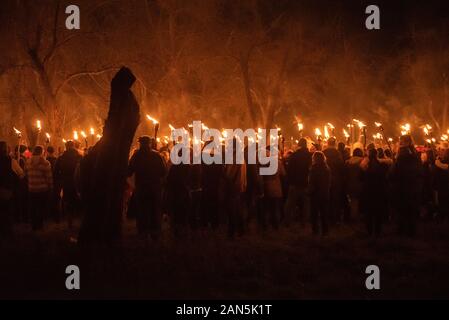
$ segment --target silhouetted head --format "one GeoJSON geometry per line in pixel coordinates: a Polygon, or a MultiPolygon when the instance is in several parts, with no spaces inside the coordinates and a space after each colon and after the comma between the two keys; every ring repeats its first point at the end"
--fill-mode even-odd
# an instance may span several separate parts
{"type": "Polygon", "coordinates": [[[340,152],[344,152],[346,148],[346,147],[345,143],[341,142],[339,142],[338,145],[338,149],[340,152]]]}
{"type": "Polygon", "coordinates": [[[143,136],[139,137],[138,141],[140,145],[141,148],[150,147],[151,143],[151,139],[150,137],[145,135],[146,136],[143,136]]]}
{"type": "Polygon", "coordinates": [[[326,159],[324,153],[320,151],[315,151],[312,157],[312,164],[315,165],[319,165],[317,166],[324,165],[326,163],[326,159]]]}
{"type": "Polygon", "coordinates": [[[368,151],[372,149],[376,149],[375,144],[374,143],[370,143],[366,148],[368,151]]]}
{"type": "Polygon", "coordinates": [[[65,145],[66,150],[69,150],[74,149],[75,145],[73,141],[71,140],[70,140],[66,142],[65,145]]]}
{"type": "Polygon", "coordinates": [[[46,150],[49,155],[53,155],[55,151],[54,147],[52,146],[48,146],[46,150]]]}
{"type": "Polygon", "coordinates": [[[332,137],[328,139],[327,143],[328,147],[335,147],[336,145],[336,139],[333,137],[332,137]]]}
{"type": "Polygon", "coordinates": [[[412,135],[404,135],[400,137],[399,141],[400,147],[408,147],[413,146],[413,140],[411,136],[412,135]]]}
{"type": "Polygon", "coordinates": [[[134,83],[136,79],[132,72],[129,68],[125,67],[122,67],[116,74],[112,80],[111,83],[112,90],[117,89],[129,90],[131,87],[134,83]]]}
{"type": "Polygon", "coordinates": [[[445,149],[443,153],[443,159],[442,159],[445,163],[449,163],[449,149],[445,149]]]}
{"type": "Polygon", "coordinates": [[[392,157],[392,151],[391,153],[390,149],[388,149],[384,151],[384,154],[386,157],[391,159],[392,157]]]}
{"type": "Polygon", "coordinates": [[[307,147],[307,140],[305,138],[301,138],[298,143],[298,146],[301,148],[306,149],[307,147]]]}
{"type": "Polygon", "coordinates": [[[353,157],[363,157],[363,153],[362,149],[358,148],[357,148],[353,150],[353,157]]]}
{"type": "Polygon", "coordinates": [[[384,159],[385,157],[384,150],[381,148],[377,148],[378,158],[380,159],[384,159]]]}
{"type": "Polygon", "coordinates": [[[0,141],[0,156],[3,157],[7,156],[8,154],[8,150],[7,143],[4,141],[0,141]]]}
{"type": "Polygon", "coordinates": [[[43,153],[43,147],[39,145],[38,145],[34,147],[33,151],[32,155],[33,153],[33,156],[41,156],[43,153]]]}
{"type": "Polygon", "coordinates": [[[374,148],[370,149],[369,148],[368,155],[369,160],[373,160],[377,159],[378,153],[376,149],[374,148]]]}

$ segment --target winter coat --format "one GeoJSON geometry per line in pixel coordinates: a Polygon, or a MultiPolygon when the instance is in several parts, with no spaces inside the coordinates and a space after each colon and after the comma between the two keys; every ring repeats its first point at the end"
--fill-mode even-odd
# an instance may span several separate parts
{"type": "Polygon", "coordinates": [[[53,188],[53,177],[51,168],[51,164],[42,156],[33,155],[26,163],[25,169],[28,180],[28,191],[34,193],[43,192],[47,192],[53,188]]]}
{"type": "Polygon", "coordinates": [[[345,162],[346,182],[346,190],[349,195],[354,197],[358,197],[362,191],[362,187],[361,176],[362,172],[361,163],[364,158],[362,157],[353,156],[345,162]]]}
{"type": "Polygon", "coordinates": [[[167,169],[164,161],[161,155],[157,152],[153,150],[139,149],[133,155],[130,160],[128,170],[128,176],[135,174],[135,182],[136,190],[143,191],[153,191],[161,189],[163,180],[167,173],[167,169]]]}
{"type": "Polygon", "coordinates": [[[312,199],[325,201],[329,199],[330,186],[331,174],[329,167],[326,165],[312,165],[309,173],[308,184],[308,191],[312,199]]]}
{"type": "Polygon", "coordinates": [[[302,188],[306,188],[308,183],[309,169],[311,165],[312,157],[311,153],[305,148],[300,148],[290,155],[286,169],[288,182],[290,185],[302,188]]]}

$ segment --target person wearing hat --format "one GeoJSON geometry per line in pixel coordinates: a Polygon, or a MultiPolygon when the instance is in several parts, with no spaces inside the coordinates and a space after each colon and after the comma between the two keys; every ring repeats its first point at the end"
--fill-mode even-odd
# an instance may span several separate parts
{"type": "Polygon", "coordinates": [[[162,192],[163,179],[166,175],[167,171],[165,162],[159,153],[152,149],[151,144],[151,138],[148,136],[141,136],[138,140],[140,146],[131,157],[128,168],[128,177],[135,176],[135,190],[133,195],[135,201],[136,221],[139,234],[145,237],[150,234],[153,240],[158,240],[161,229],[161,214],[162,192]]]}

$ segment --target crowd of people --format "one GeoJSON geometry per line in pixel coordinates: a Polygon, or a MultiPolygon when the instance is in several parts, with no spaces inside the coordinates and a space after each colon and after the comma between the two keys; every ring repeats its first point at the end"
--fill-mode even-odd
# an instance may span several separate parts
{"type": "MultiPolygon", "coordinates": [[[[123,215],[136,221],[136,232],[143,237],[157,240],[161,237],[163,221],[167,221],[175,238],[182,238],[191,232],[215,231],[223,226],[230,238],[245,234],[253,222],[262,233],[297,224],[310,225],[313,234],[326,236],[336,225],[365,222],[367,234],[374,237],[381,236],[384,223],[389,221],[395,224],[398,235],[414,237],[417,223],[421,219],[435,220],[441,223],[449,217],[449,149],[431,146],[416,148],[410,136],[402,136],[396,149],[377,147],[373,144],[365,146],[348,146],[330,137],[325,143],[312,145],[302,137],[295,146],[280,155],[277,173],[273,175],[259,175],[260,164],[171,164],[168,146],[158,148],[154,138],[142,135],[137,149],[131,152],[128,169],[128,179],[124,194],[123,215]]],[[[14,224],[30,224],[33,231],[43,230],[47,221],[66,224],[72,230],[75,219],[81,219],[83,214],[82,170],[83,156],[90,150],[82,149],[77,141],[66,141],[65,150],[57,156],[53,147],[36,146],[32,149],[18,145],[11,151],[6,142],[0,141],[0,236],[12,235],[14,224]]]]}

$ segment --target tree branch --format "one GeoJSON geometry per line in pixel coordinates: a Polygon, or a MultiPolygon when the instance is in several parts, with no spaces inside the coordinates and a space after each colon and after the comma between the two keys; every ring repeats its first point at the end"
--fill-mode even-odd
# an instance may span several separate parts
{"type": "Polygon", "coordinates": [[[87,76],[98,75],[111,71],[115,71],[119,70],[119,67],[107,67],[102,69],[94,71],[84,71],[73,73],[67,76],[65,80],[64,80],[56,89],[54,94],[56,98],[61,89],[71,81],[75,79],[83,76],[87,76]]]}

